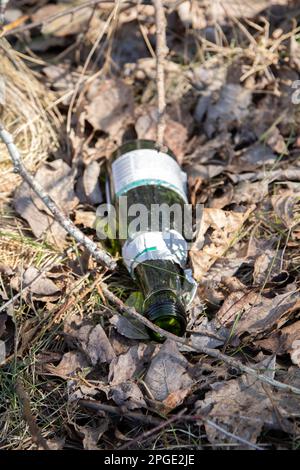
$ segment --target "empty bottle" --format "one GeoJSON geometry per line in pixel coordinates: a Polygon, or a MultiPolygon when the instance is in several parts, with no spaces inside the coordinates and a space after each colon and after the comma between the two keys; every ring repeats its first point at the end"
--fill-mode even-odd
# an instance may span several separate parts
{"type": "MultiPolygon", "coordinates": [[[[110,194],[115,206],[119,219],[117,224],[122,246],[122,256],[127,269],[140,287],[144,297],[143,314],[155,324],[168,331],[180,336],[184,335],[186,328],[186,308],[196,290],[196,284],[191,275],[191,271],[186,269],[187,255],[187,243],[183,235],[184,231],[184,210],[187,203],[187,177],[180,167],[171,151],[162,152],[157,150],[154,142],[145,140],[138,140],[124,144],[114,153],[110,167],[110,194]],[[122,233],[126,227],[125,239],[122,240],[122,233]]],[[[162,336],[149,330],[150,336],[159,341],[163,340],[162,336]]]]}

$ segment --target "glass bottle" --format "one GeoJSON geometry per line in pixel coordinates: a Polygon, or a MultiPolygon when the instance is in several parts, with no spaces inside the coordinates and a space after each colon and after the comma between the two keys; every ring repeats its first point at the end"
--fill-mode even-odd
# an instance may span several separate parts
{"type": "MultiPolygon", "coordinates": [[[[129,142],[123,145],[113,154],[111,163],[109,167],[110,195],[119,216],[118,224],[119,236],[125,225],[127,230],[125,239],[121,239],[123,260],[133,278],[137,281],[144,296],[143,314],[156,325],[179,336],[184,335],[186,328],[186,308],[187,290],[191,290],[191,283],[187,279],[184,268],[187,260],[187,243],[183,236],[184,220],[184,207],[187,202],[187,193],[186,174],[182,172],[173,153],[169,150],[160,153],[155,147],[155,142],[147,140],[138,140],[129,142]],[[142,205],[143,213],[149,215],[140,224],[136,225],[137,212],[131,210],[137,204],[142,205]],[[126,204],[121,210],[120,206],[126,197],[126,204]],[[176,211],[169,211],[173,207],[176,211]]],[[[164,338],[151,330],[149,334],[155,339],[161,342],[164,338]]]]}

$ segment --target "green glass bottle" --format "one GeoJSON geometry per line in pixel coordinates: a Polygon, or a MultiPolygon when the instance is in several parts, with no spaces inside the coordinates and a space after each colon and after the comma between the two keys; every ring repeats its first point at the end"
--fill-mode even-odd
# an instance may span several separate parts
{"type": "MultiPolygon", "coordinates": [[[[109,168],[110,176],[110,193],[119,217],[118,223],[119,235],[122,245],[122,254],[124,262],[132,276],[137,282],[144,296],[143,312],[146,317],[158,326],[179,336],[184,335],[186,328],[186,299],[191,297],[187,291],[196,290],[192,280],[187,280],[185,269],[187,258],[187,243],[183,236],[184,230],[184,208],[187,203],[187,192],[186,175],[180,168],[172,151],[160,152],[155,148],[155,141],[139,140],[126,143],[113,154],[111,164],[109,168]],[[126,229],[124,240],[120,232],[124,232],[124,224],[126,229]],[[126,200],[123,209],[119,206],[126,200]],[[137,225],[137,211],[140,217],[137,225]],[[170,208],[177,209],[170,212],[170,208]]],[[[149,334],[158,341],[165,339],[151,330],[149,334]]]]}

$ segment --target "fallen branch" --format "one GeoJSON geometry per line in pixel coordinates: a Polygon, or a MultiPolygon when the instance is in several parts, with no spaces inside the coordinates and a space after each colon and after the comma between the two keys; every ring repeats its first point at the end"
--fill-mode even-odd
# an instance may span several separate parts
{"type": "Polygon", "coordinates": [[[75,226],[71,220],[67,218],[61,210],[44,190],[41,185],[37,182],[24,166],[21,161],[20,155],[18,150],[14,143],[13,138],[10,133],[5,130],[0,122],[0,137],[4,144],[6,145],[14,166],[14,171],[22,176],[23,179],[42,201],[52,214],[54,218],[77,242],[85,247],[97,262],[111,270],[116,269],[116,263],[108,253],[98,248],[97,244],[94,242],[75,226]]]}
{"type": "Polygon", "coordinates": [[[98,412],[103,412],[108,414],[115,415],[128,419],[132,419],[137,422],[143,423],[144,424],[148,424],[156,426],[161,425],[161,423],[166,423],[162,419],[156,418],[150,415],[145,415],[141,413],[133,412],[127,410],[122,410],[122,407],[118,407],[104,404],[96,401],[81,399],[78,403],[83,407],[91,409],[98,412]]]}
{"type": "MultiPolygon", "coordinates": [[[[69,15],[74,15],[80,11],[85,8],[102,4],[106,4],[110,5],[116,2],[113,0],[89,0],[74,7],[66,9],[60,12],[43,19],[44,20],[34,22],[21,26],[15,28],[4,32],[1,36],[3,37],[12,35],[23,32],[49,24],[64,16],[69,15]]],[[[137,3],[131,0],[126,1],[126,5],[136,5],[137,3]]],[[[124,9],[127,9],[128,6],[124,6],[124,9]]]]}
{"type": "Polygon", "coordinates": [[[165,80],[164,71],[165,59],[168,52],[166,41],[166,21],[163,3],[162,0],[154,0],[155,12],[156,34],[156,73],[157,95],[158,118],[157,123],[157,135],[156,142],[159,149],[163,147],[164,143],[164,136],[166,124],[165,119],[166,104],[165,95],[165,80]]]}
{"type": "Polygon", "coordinates": [[[122,313],[126,313],[142,323],[144,325],[160,335],[162,335],[171,340],[183,345],[191,350],[204,354],[224,362],[225,363],[236,369],[254,377],[262,382],[282,390],[300,395],[300,389],[291,385],[285,384],[260,373],[255,369],[245,365],[240,361],[224,354],[217,350],[205,347],[196,347],[191,344],[191,340],[179,337],[155,325],[150,321],[131,307],[126,306],[120,299],[111,292],[105,284],[101,284],[103,292],[106,298],[116,306],[122,313]]]}
{"type": "Polygon", "coordinates": [[[126,419],[133,419],[144,424],[149,424],[154,426],[153,428],[146,432],[119,448],[119,450],[125,450],[138,443],[141,444],[147,440],[156,433],[175,422],[186,421],[202,421],[221,432],[225,435],[246,446],[255,450],[263,450],[261,447],[242,438],[228,431],[211,420],[199,415],[186,415],[186,409],[181,410],[180,412],[168,419],[164,420],[165,419],[156,418],[150,415],[145,415],[141,413],[133,412],[126,410],[124,411],[119,407],[103,404],[97,401],[80,399],[78,403],[82,406],[97,411],[119,416],[126,419]]]}
{"type": "Polygon", "coordinates": [[[151,436],[157,432],[161,431],[162,429],[175,422],[186,421],[190,421],[194,422],[197,421],[201,421],[206,423],[220,432],[239,443],[250,448],[254,450],[263,450],[263,448],[239,436],[228,431],[213,421],[204,417],[198,415],[194,415],[186,416],[185,414],[186,408],[177,414],[173,416],[167,421],[163,421],[155,427],[150,430],[145,432],[140,436],[140,435],[136,438],[120,447],[119,450],[124,450],[131,447],[132,445],[137,443],[141,444],[148,440],[151,436]]]}

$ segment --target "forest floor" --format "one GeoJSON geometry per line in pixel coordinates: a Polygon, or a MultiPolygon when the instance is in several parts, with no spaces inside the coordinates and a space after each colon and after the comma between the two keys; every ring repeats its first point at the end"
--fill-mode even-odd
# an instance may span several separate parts
{"type": "MultiPolygon", "coordinates": [[[[138,288],[127,273],[116,245],[106,247],[118,262],[115,272],[100,267],[83,247],[65,232],[30,188],[13,170],[5,145],[0,142],[0,448],[5,449],[299,449],[300,385],[300,9],[296,1],[279,0],[169,1],[164,2],[167,20],[168,55],[165,67],[167,111],[165,141],[188,175],[190,202],[204,205],[202,224],[190,252],[190,265],[200,288],[188,313],[187,335],[195,351],[169,339],[161,345],[150,340],[144,326],[124,315],[103,295],[102,281],[127,305],[138,309],[138,288]],[[265,381],[209,354],[200,353],[201,348],[209,348],[239,361],[265,377],[265,381]]],[[[9,2],[4,25],[0,31],[0,121],[13,136],[24,163],[68,218],[99,246],[94,227],[97,207],[105,200],[106,161],[120,144],[131,139],[155,139],[157,112],[156,102],[155,11],[151,3],[123,2],[19,0],[9,2]]]]}

